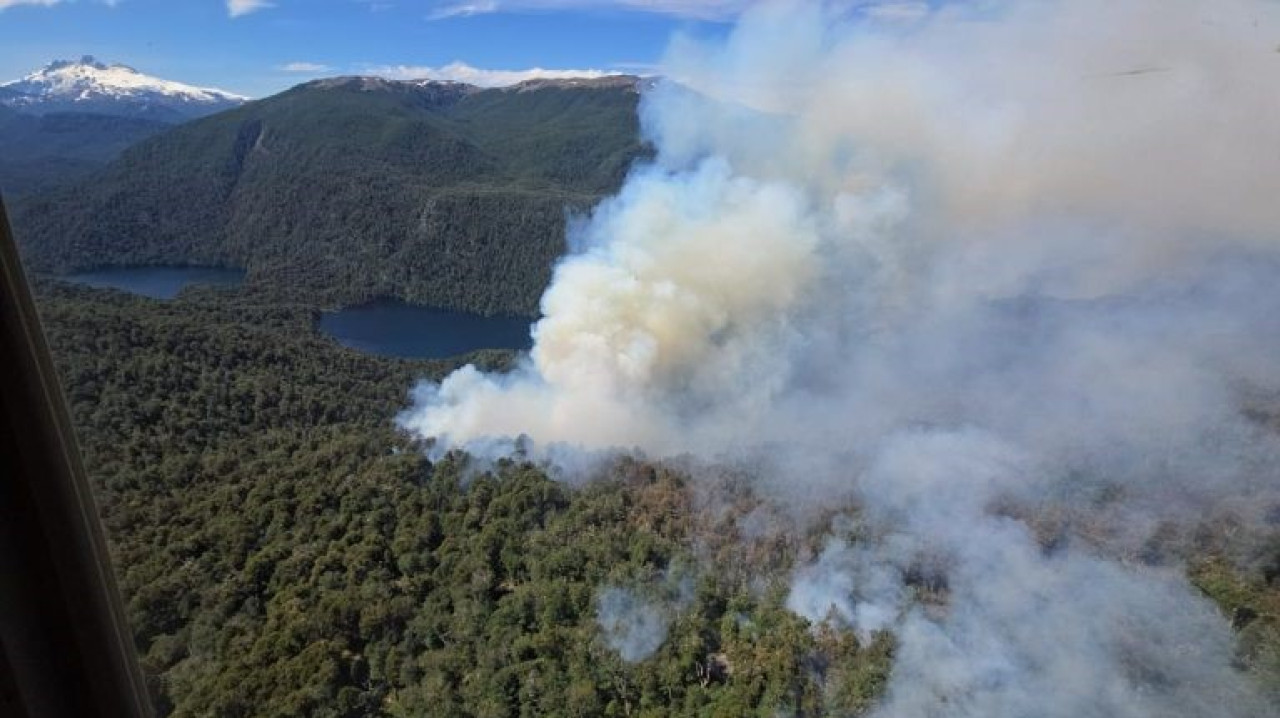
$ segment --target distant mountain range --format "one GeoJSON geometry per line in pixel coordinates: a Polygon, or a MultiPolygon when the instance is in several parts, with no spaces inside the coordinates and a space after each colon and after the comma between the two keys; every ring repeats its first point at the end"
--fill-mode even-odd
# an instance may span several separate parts
{"type": "Polygon", "coordinates": [[[82,180],[17,201],[12,217],[29,266],[51,273],[113,265],[182,264],[230,265],[249,269],[246,290],[309,303],[346,304],[378,297],[398,297],[415,303],[493,313],[533,314],[555,260],[563,253],[567,213],[584,211],[619,186],[634,161],[649,152],[640,139],[637,109],[643,81],[633,77],[534,81],[490,90],[459,83],[345,77],[313,81],[279,94],[165,130],[125,150],[120,157],[82,180]]]}
{"type": "Polygon", "coordinates": [[[239,106],[248,99],[220,90],[200,88],[149,76],[122,65],[106,65],[87,55],[78,61],[56,61],[21,79],[0,85],[0,189],[8,198],[42,191],[67,181],[81,178],[115,158],[126,147],[175,124],[239,106]]]}
{"type": "Polygon", "coordinates": [[[133,117],[171,123],[176,123],[211,114],[243,104],[248,98],[217,89],[196,87],[143,74],[127,66],[118,64],[106,65],[89,55],[77,61],[58,60],[23,78],[0,85],[0,104],[26,113],[39,115],[70,112],[133,117]]]}

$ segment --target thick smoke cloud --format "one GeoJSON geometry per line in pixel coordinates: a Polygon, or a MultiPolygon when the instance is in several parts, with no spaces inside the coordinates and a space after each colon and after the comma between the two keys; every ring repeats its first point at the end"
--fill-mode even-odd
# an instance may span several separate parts
{"type": "Polygon", "coordinates": [[[486,376],[467,369],[448,377],[405,422],[420,433],[463,445],[492,436],[527,434],[536,442],[563,442],[593,448],[641,446],[662,452],[691,448],[682,433],[690,422],[705,430],[720,422],[707,420],[707,415],[759,414],[778,390],[788,359],[787,342],[796,338],[788,315],[816,278],[819,235],[803,192],[796,187],[733,175],[726,161],[708,160],[689,172],[674,174],[657,169],[639,173],[616,199],[605,202],[584,231],[587,250],[563,261],[542,301],[545,318],[535,326],[531,364],[508,376],[486,376]],[[741,383],[747,375],[761,378],[753,387],[741,383]]]}
{"type": "Polygon", "coordinates": [[[466,369],[421,390],[401,424],[439,443],[485,453],[509,450],[516,436],[537,455],[640,449],[651,455],[748,460],[759,469],[761,491],[798,512],[845,501],[875,530],[853,544],[836,537],[820,557],[797,568],[789,607],[814,620],[837,619],[860,631],[894,629],[900,643],[884,716],[1261,716],[1268,712],[1230,665],[1231,635],[1223,620],[1172,569],[1133,561],[1160,527],[1228,505],[1276,505],[1280,454],[1272,430],[1245,416],[1242,406],[1280,394],[1280,35],[1280,4],[1240,0],[1053,0],[1013,4],[985,2],[900,13],[806,3],[767,3],[748,13],[724,42],[674,41],[667,64],[668,82],[645,97],[643,123],[659,154],[582,225],[544,298],[532,355],[515,373],[497,376],[466,369]],[[923,558],[944,568],[947,609],[931,612],[912,599],[911,571],[923,558]],[[1029,515],[1046,507],[1086,518],[1047,539],[1029,515]]]}

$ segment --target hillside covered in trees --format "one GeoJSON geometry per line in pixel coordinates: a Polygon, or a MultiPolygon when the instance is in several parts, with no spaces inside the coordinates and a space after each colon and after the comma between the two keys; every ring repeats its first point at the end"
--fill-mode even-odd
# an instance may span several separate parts
{"type": "MultiPolygon", "coordinates": [[[[538,466],[513,460],[477,469],[458,453],[434,464],[391,421],[416,377],[442,375],[458,362],[413,362],[370,357],[341,347],[313,331],[315,310],[304,305],[266,304],[223,290],[194,290],[166,303],[42,280],[37,294],[107,527],[136,640],[161,714],[180,716],[851,716],[867,714],[886,685],[895,645],[890,632],[861,637],[837,625],[813,625],[785,608],[791,570],[820,552],[826,536],[842,531],[834,515],[807,527],[771,509],[729,468],[717,481],[690,481],[682,466],[619,458],[582,486],[556,481],[538,466]],[[626,659],[600,621],[619,595],[657,606],[662,642],[626,659]]],[[[1242,570],[1208,540],[1190,564],[1192,581],[1218,602],[1239,633],[1239,664],[1277,691],[1280,685],[1280,562],[1242,570]]],[[[945,587],[921,578],[916,600],[945,611],[945,587]]],[[[485,367],[502,368],[511,357],[495,353],[468,357],[485,367]]]]}
{"type": "MultiPolygon", "coordinates": [[[[717,502],[697,492],[676,468],[623,459],[586,487],[561,484],[533,465],[510,461],[476,475],[459,455],[433,465],[390,421],[416,376],[442,374],[451,364],[378,359],[341,348],[310,330],[311,309],[219,301],[214,290],[164,304],[111,292],[43,283],[39,300],[109,533],[138,648],[162,713],[183,716],[345,716],[696,715],[857,714],[883,687],[894,643],[886,633],[864,642],[846,631],[815,631],[783,606],[791,561],[818,546],[778,530],[742,542],[734,524],[760,503],[727,475],[717,502]],[[596,618],[602,592],[612,585],[663,604],[669,633],[652,658],[628,663],[608,644],[596,618]]],[[[505,357],[471,356],[486,366],[500,367],[505,357]]]]}
{"type": "Polygon", "coordinates": [[[220,114],[185,124],[128,148],[119,159],[87,179],[16,202],[11,215],[28,264],[34,270],[58,272],[122,265],[197,264],[247,268],[249,288],[261,297],[344,305],[378,297],[394,297],[420,304],[491,313],[534,314],[554,260],[563,253],[567,213],[584,210],[618,187],[633,161],[646,154],[637,126],[638,79],[626,77],[568,81],[535,81],[507,88],[483,89],[455,83],[401,82],[356,77],[315,81],[220,114]]]}
{"type": "Polygon", "coordinates": [[[47,191],[66,182],[84,178],[116,158],[128,147],[167,128],[167,124],[147,119],[85,113],[54,113],[39,115],[25,113],[0,105],[0,190],[7,199],[47,191]]]}

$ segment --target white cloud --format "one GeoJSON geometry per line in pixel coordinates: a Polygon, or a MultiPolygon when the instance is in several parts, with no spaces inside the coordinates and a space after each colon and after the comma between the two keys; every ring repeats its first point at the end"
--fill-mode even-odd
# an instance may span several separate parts
{"type": "Polygon", "coordinates": [[[364,72],[389,79],[404,80],[425,79],[460,82],[485,87],[507,86],[534,79],[597,78],[617,74],[593,69],[554,69],[534,68],[522,70],[498,70],[477,68],[462,62],[455,62],[439,67],[400,65],[389,65],[371,66],[364,68],[364,72]]]}
{"type": "Polygon", "coordinates": [[[626,61],[610,63],[610,67],[614,70],[628,74],[647,76],[659,75],[662,71],[662,67],[660,63],[650,62],[626,61]]]}
{"type": "Polygon", "coordinates": [[[277,67],[279,71],[294,73],[320,73],[330,71],[332,68],[328,65],[317,63],[301,61],[295,61],[277,67]]]}
{"type": "Polygon", "coordinates": [[[58,4],[62,0],[0,0],[0,11],[13,7],[22,5],[51,6],[58,4]]]}
{"type": "Polygon", "coordinates": [[[436,20],[508,11],[524,11],[588,9],[618,9],[669,15],[686,18],[705,20],[730,20],[751,4],[750,0],[462,0],[438,3],[436,9],[427,16],[431,19],[436,20]]]}
{"type": "Polygon", "coordinates": [[[227,6],[230,16],[234,18],[249,14],[253,12],[273,6],[273,4],[267,0],[227,0],[227,6]]]}
{"type": "MultiPolygon", "coordinates": [[[[502,12],[518,12],[596,9],[608,9],[651,13],[704,21],[731,21],[755,3],[755,0],[441,0],[428,15],[428,19],[437,20],[502,12]]],[[[924,0],[832,0],[827,4],[831,9],[860,11],[870,18],[888,22],[912,22],[928,14],[930,5],[924,0]]]]}
{"type": "Polygon", "coordinates": [[[476,0],[468,2],[456,2],[444,4],[433,11],[428,15],[429,19],[438,20],[456,17],[464,17],[497,12],[501,9],[496,0],[476,0]]]}

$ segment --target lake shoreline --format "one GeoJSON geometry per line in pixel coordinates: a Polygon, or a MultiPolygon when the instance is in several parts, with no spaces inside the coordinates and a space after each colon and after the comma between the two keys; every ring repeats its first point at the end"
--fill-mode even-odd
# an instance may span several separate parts
{"type": "Polygon", "coordinates": [[[378,356],[407,359],[444,359],[486,349],[497,350],[526,351],[532,347],[531,328],[538,318],[509,315],[487,316],[475,313],[414,305],[395,299],[384,298],[321,313],[316,329],[346,347],[378,356]]]}
{"type": "Polygon", "coordinates": [[[109,267],[67,274],[52,275],[56,280],[89,287],[103,289],[113,289],[153,299],[165,301],[174,299],[185,289],[195,286],[237,287],[244,283],[246,273],[244,269],[212,266],[153,265],[149,266],[109,267]]]}

